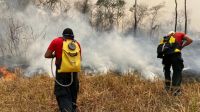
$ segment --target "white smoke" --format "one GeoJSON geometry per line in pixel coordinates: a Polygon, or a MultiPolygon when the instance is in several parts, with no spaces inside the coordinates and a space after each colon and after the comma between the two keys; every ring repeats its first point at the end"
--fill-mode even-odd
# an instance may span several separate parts
{"type": "Polygon", "coordinates": [[[200,53],[200,48],[199,50],[200,46],[200,40],[198,39],[194,39],[192,44],[189,46],[183,49],[183,57],[185,65],[185,69],[188,69],[194,72],[196,73],[194,74],[200,74],[200,57],[199,59],[200,53]]]}
{"type": "Polygon", "coordinates": [[[87,21],[82,14],[72,10],[70,12],[66,17],[59,16],[55,17],[49,16],[46,12],[42,12],[38,10],[33,7],[29,7],[25,12],[19,12],[16,14],[18,19],[23,19],[24,22],[32,27],[34,32],[39,32],[43,31],[43,28],[46,27],[45,31],[46,35],[46,39],[39,39],[35,41],[29,46],[28,51],[27,60],[29,60],[30,67],[27,70],[26,74],[31,74],[35,72],[38,68],[42,68],[50,73],[50,60],[44,58],[44,54],[51,40],[58,36],[61,36],[63,29],[67,27],[72,28],[75,34],[75,38],[80,42],[82,47],[83,65],[87,72],[98,73],[106,73],[110,71],[116,71],[122,73],[132,72],[136,71],[140,71],[148,77],[152,77],[152,73],[158,72],[160,68],[154,67],[159,63],[156,61],[157,64],[153,61],[156,60],[155,47],[156,46],[152,47],[153,44],[149,43],[143,39],[135,39],[131,36],[126,37],[116,32],[118,31],[112,31],[109,33],[99,33],[90,27],[87,21]]]}
{"type": "MultiPolygon", "coordinates": [[[[103,33],[97,32],[90,26],[88,21],[86,17],[80,13],[73,9],[70,9],[68,13],[55,16],[47,11],[39,9],[34,6],[30,5],[23,11],[19,11],[14,14],[16,19],[23,21],[26,24],[31,26],[35,34],[42,34],[46,38],[41,38],[41,35],[35,35],[39,37],[28,46],[28,52],[27,59],[29,62],[30,66],[27,70],[26,74],[31,74],[38,70],[42,72],[46,71],[50,73],[50,60],[44,58],[44,54],[48,47],[48,46],[53,39],[61,35],[63,30],[68,27],[74,30],[75,37],[77,41],[79,41],[82,47],[82,55],[83,59],[82,65],[86,72],[97,73],[106,73],[110,71],[115,71],[120,73],[137,72],[139,71],[144,77],[151,79],[158,76],[162,73],[162,67],[161,60],[156,58],[156,45],[151,41],[145,38],[141,37],[134,38],[133,36],[125,36],[121,34],[114,30],[112,31],[103,33]]],[[[196,53],[195,55],[188,54],[184,55],[186,58],[191,59],[195,57],[197,61],[189,62],[187,60],[186,65],[192,69],[199,69],[199,61],[200,59],[196,56],[200,53],[196,53]]],[[[192,49],[190,53],[194,52],[192,49]]]]}

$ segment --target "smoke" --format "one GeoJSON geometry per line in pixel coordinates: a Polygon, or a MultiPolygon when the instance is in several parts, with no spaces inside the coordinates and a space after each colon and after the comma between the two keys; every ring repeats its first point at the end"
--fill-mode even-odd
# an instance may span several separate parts
{"type": "Polygon", "coordinates": [[[6,3],[7,7],[7,8],[12,9],[16,11],[16,10],[21,11],[25,10],[28,6],[31,1],[32,0],[5,0],[4,2],[6,3]]]}
{"type": "MultiPolygon", "coordinates": [[[[61,35],[63,30],[68,27],[73,29],[75,36],[76,40],[79,41],[82,47],[82,63],[84,70],[88,73],[106,73],[111,71],[121,73],[121,74],[128,73],[138,72],[142,74],[145,78],[151,79],[162,76],[162,67],[161,60],[156,58],[156,46],[157,42],[151,42],[153,41],[143,37],[139,37],[135,38],[131,35],[125,36],[117,31],[115,30],[108,32],[97,32],[90,26],[88,21],[86,17],[72,8],[66,13],[68,14],[54,15],[47,11],[38,8],[32,5],[28,5],[29,3],[24,1],[27,5],[23,8],[23,11],[17,11],[14,15],[15,19],[23,21],[26,25],[31,26],[35,39],[27,47],[21,49],[28,49],[26,59],[28,62],[29,66],[26,70],[25,74],[29,75],[33,74],[37,72],[42,72],[47,71],[50,75],[50,60],[44,58],[44,54],[52,40],[61,35]]],[[[184,59],[187,59],[186,63],[186,67],[190,69],[194,69],[200,72],[199,65],[200,60],[198,56],[200,52],[196,52],[198,46],[192,46],[194,47],[189,47],[184,50],[184,59]],[[195,61],[192,60],[195,59],[195,61]]],[[[14,7],[18,9],[18,5],[14,7]]],[[[0,31],[1,35],[3,33],[0,31]]]]}
{"type": "Polygon", "coordinates": [[[194,41],[190,46],[183,49],[183,59],[184,57],[185,68],[191,70],[197,74],[200,74],[200,60],[199,55],[200,57],[200,51],[199,47],[200,45],[200,41],[199,39],[195,39],[194,41]]]}
{"type": "Polygon", "coordinates": [[[91,38],[81,40],[81,41],[83,45],[83,54],[85,55],[83,59],[84,60],[83,65],[89,68],[94,68],[92,69],[96,71],[94,72],[105,72],[105,73],[111,70],[117,71],[121,73],[125,73],[130,72],[139,71],[146,75],[147,72],[151,72],[156,73],[160,69],[154,66],[160,62],[158,61],[154,61],[158,59],[156,59],[155,47],[153,43],[149,42],[144,39],[140,38],[134,38],[131,36],[125,37],[113,31],[112,33],[109,33],[94,35],[93,34],[91,38]]]}

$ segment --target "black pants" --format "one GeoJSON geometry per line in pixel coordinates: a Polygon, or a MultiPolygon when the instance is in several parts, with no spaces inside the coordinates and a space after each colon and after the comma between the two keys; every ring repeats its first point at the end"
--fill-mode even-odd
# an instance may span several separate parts
{"type": "Polygon", "coordinates": [[[184,67],[183,60],[181,54],[182,53],[177,53],[175,54],[167,55],[163,57],[163,59],[162,63],[164,66],[163,71],[164,69],[165,81],[165,86],[170,88],[171,86],[171,82],[172,84],[172,88],[180,88],[180,87],[182,80],[182,71],[184,67]],[[171,73],[170,69],[172,66],[173,74],[171,79],[171,73]]]}
{"type": "MultiPolygon", "coordinates": [[[[77,96],[79,88],[78,72],[77,74],[77,72],[73,72],[73,80],[72,84],[68,87],[64,87],[59,85],[59,84],[55,82],[54,95],[55,93],[56,98],[60,111],[61,112],[75,112],[76,110],[76,106],[77,96]]],[[[56,80],[60,83],[64,85],[69,84],[71,81],[71,73],[58,73],[56,69],[56,80]]]]}

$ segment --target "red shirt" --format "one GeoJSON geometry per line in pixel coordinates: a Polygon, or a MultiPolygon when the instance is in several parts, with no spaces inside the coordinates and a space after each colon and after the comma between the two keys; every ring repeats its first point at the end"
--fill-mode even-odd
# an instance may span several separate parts
{"type": "Polygon", "coordinates": [[[182,46],[185,35],[185,33],[180,32],[176,32],[174,36],[175,37],[177,42],[178,42],[180,46],[182,46]]]}
{"type": "MultiPolygon", "coordinates": [[[[62,37],[58,37],[54,39],[50,44],[48,48],[48,50],[52,51],[53,53],[55,51],[56,60],[59,59],[63,58],[62,57],[62,52],[63,38],[62,37]]],[[[80,55],[81,53],[81,48],[79,43],[77,42],[79,46],[80,50],[80,55]]]]}

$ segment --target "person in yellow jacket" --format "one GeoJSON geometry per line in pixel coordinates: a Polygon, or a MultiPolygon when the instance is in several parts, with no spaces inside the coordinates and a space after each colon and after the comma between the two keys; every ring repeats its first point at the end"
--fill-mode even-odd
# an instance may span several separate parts
{"type": "Polygon", "coordinates": [[[182,80],[182,71],[184,67],[183,60],[181,53],[181,50],[186,46],[187,46],[192,43],[192,39],[187,35],[185,33],[179,32],[170,31],[167,36],[162,39],[160,45],[165,45],[163,46],[162,47],[163,53],[161,57],[162,57],[162,61],[164,73],[165,79],[165,89],[167,92],[172,91],[172,93],[175,97],[176,96],[181,94],[181,88],[180,88],[182,80]],[[171,78],[171,72],[170,70],[171,66],[173,70],[173,74],[171,78]]]}
{"type": "Polygon", "coordinates": [[[74,112],[76,111],[77,93],[78,95],[79,86],[78,73],[80,70],[81,50],[80,44],[74,39],[74,35],[72,29],[68,28],[65,28],[62,34],[63,35],[62,37],[58,37],[53,40],[49,46],[45,54],[45,58],[52,58],[56,57],[56,77],[55,84],[54,93],[56,97],[60,112],[74,112]]]}

